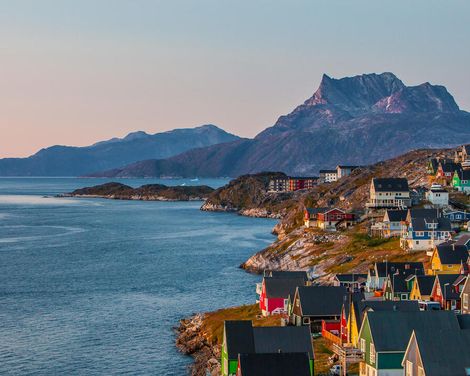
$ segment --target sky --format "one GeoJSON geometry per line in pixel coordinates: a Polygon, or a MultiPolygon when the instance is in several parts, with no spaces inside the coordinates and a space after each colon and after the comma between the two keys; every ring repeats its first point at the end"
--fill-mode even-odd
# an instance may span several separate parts
{"type": "Polygon", "coordinates": [[[409,86],[427,82],[446,86],[461,108],[470,112],[470,1],[400,0],[389,1],[363,0],[269,0],[187,0],[40,0],[0,0],[0,157],[24,157],[53,144],[81,146],[140,130],[150,133],[211,123],[239,136],[252,137],[300,104],[316,90],[324,73],[336,78],[364,73],[392,71],[409,86]]]}

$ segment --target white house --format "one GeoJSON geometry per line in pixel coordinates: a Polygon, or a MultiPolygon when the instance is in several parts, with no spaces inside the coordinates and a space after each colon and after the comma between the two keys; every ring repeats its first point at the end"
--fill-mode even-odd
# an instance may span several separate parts
{"type": "Polygon", "coordinates": [[[320,181],[325,183],[334,182],[338,180],[338,177],[337,170],[321,170],[319,171],[320,177],[320,181]]]}
{"type": "Polygon", "coordinates": [[[403,178],[373,178],[370,187],[370,198],[366,206],[370,208],[408,208],[411,204],[410,193],[407,179],[403,178]]]}
{"type": "Polygon", "coordinates": [[[449,194],[447,190],[443,189],[441,185],[435,184],[433,184],[430,189],[426,194],[426,197],[429,202],[438,207],[445,207],[449,205],[449,194]]]}

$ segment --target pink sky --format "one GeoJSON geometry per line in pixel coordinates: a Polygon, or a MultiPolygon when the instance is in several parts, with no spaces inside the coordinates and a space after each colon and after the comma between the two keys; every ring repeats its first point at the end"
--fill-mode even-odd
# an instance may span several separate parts
{"type": "Polygon", "coordinates": [[[140,130],[150,133],[211,123],[238,135],[252,137],[309,97],[316,89],[323,73],[336,77],[374,72],[392,71],[409,86],[426,82],[445,85],[463,109],[470,110],[469,75],[470,49],[464,48],[470,39],[470,2],[446,3],[418,0],[412,4],[404,0],[389,3],[336,1],[316,2],[297,0],[290,2],[229,2],[212,0],[167,2],[140,0],[133,1],[115,0],[90,1],[25,0],[0,6],[0,157],[28,156],[41,148],[56,144],[81,146],[140,130]]]}

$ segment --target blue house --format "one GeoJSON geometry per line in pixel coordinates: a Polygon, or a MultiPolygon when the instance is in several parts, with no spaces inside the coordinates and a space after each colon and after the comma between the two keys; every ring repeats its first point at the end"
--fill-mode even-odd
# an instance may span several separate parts
{"type": "Polygon", "coordinates": [[[455,211],[445,212],[441,215],[445,218],[449,219],[452,223],[461,223],[465,222],[470,221],[470,212],[457,210],[455,211]]]}
{"type": "Polygon", "coordinates": [[[403,249],[411,251],[432,250],[437,245],[451,239],[451,233],[452,231],[451,222],[448,218],[440,217],[436,218],[424,217],[419,217],[417,218],[412,218],[404,230],[400,239],[400,244],[403,249]]]}

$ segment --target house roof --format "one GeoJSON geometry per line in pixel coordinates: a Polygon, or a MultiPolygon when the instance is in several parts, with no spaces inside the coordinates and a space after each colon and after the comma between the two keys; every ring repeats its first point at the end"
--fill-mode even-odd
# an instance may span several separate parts
{"type": "Polygon", "coordinates": [[[452,288],[454,283],[460,276],[460,274],[437,274],[436,277],[436,283],[438,282],[441,288],[442,294],[445,300],[457,300],[461,297],[460,296],[457,292],[454,292],[452,288]]]}
{"type": "Polygon", "coordinates": [[[241,373],[242,376],[310,376],[310,367],[308,355],[305,353],[272,353],[270,354],[240,354],[238,359],[241,373]]]}
{"type": "Polygon", "coordinates": [[[462,170],[457,170],[458,175],[461,181],[462,180],[470,180],[470,170],[464,169],[466,170],[460,169],[462,170]]]}
{"type": "Polygon", "coordinates": [[[435,173],[437,170],[439,163],[439,161],[435,158],[431,158],[430,160],[430,164],[433,172],[435,173]]]}
{"type": "Polygon", "coordinates": [[[374,178],[372,179],[375,191],[380,192],[390,191],[399,192],[408,192],[409,188],[407,179],[403,178],[374,178]]]}
{"type": "Polygon", "coordinates": [[[452,376],[459,375],[466,375],[465,369],[470,367],[470,351],[466,351],[470,348],[470,331],[458,329],[438,329],[434,331],[427,330],[423,328],[414,331],[420,355],[426,375],[452,376]]]}
{"type": "Polygon", "coordinates": [[[387,210],[386,212],[386,216],[387,216],[390,222],[398,222],[406,220],[408,210],[387,210]]]}
{"type": "Polygon", "coordinates": [[[416,276],[416,283],[418,284],[419,290],[421,295],[429,295],[431,294],[435,279],[435,276],[423,275],[418,275],[420,276],[416,276]]]}
{"type": "Polygon", "coordinates": [[[390,279],[391,286],[393,290],[393,293],[409,293],[410,291],[406,282],[406,273],[401,273],[393,274],[386,277],[390,279]]]}
{"type": "Polygon", "coordinates": [[[227,348],[228,355],[229,359],[236,359],[239,353],[251,353],[255,351],[253,331],[252,322],[248,320],[240,320],[236,321],[225,321],[224,324],[225,337],[227,348]]]}
{"type": "Polygon", "coordinates": [[[308,353],[311,360],[314,359],[313,346],[312,347],[310,328],[307,326],[285,326],[283,327],[253,327],[254,340],[256,353],[275,353],[281,351],[284,353],[308,353]]]}
{"type": "Polygon", "coordinates": [[[361,166],[345,165],[338,165],[337,168],[344,169],[355,169],[360,167],[361,166]]]}
{"type": "Polygon", "coordinates": [[[339,282],[347,283],[348,282],[360,282],[364,281],[364,283],[367,279],[367,274],[357,274],[351,273],[353,274],[336,274],[335,277],[339,282]]]}
{"type": "Polygon", "coordinates": [[[283,352],[298,352],[308,354],[312,360],[314,355],[311,339],[310,328],[306,326],[256,327],[252,327],[252,322],[248,320],[242,320],[238,321],[225,321],[225,337],[227,346],[227,350],[229,359],[236,359],[239,353],[269,353],[282,351],[283,352]]]}
{"type": "Polygon", "coordinates": [[[470,235],[468,234],[462,234],[457,240],[456,238],[455,244],[458,245],[462,245],[469,246],[470,244],[470,235]]]}
{"type": "Polygon", "coordinates": [[[424,274],[424,266],[422,262],[376,262],[376,267],[379,277],[385,277],[389,274],[393,274],[400,270],[405,271],[407,275],[411,274],[415,274],[419,275],[424,274]]]}
{"type": "Polygon", "coordinates": [[[451,311],[421,311],[413,312],[391,311],[374,311],[370,312],[366,312],[376,351],[380,352],[391,351],[405,351],[413,330],[426,330],[431,333],[437,329],[454,330],[459,330],[459,325],[455,313],[451,311]]]}
{"type": "Polygon", "coordinates": [[[457,318],[459,322],[459,325],[461,329],[470,329],[470,314],[459,314],[458,313],[457,318]]]}
{"type": "Polygon", "coordinates": [[[264,275],[265,277],[278,278],[284,278],[288,279],[303,278],[306,282],[308,279],[307,272],[305,271],[276,271],[266,270],[264,271],[264,275]]]}
{"type": "Polygon", "coordinates": [[[438,187],[431,187],[429,191],[435,193],[447,193],[449,192],[440,186],[438,187]]]}
{"type": "Polygon", "coordinates": [[[419,306],[418,301],[410,300],[397,301],[387,300],[361,300],[363,301],[353,302],[354,306],[354,309],[356,313],[355,318],[356,318],[357,328],[361,327],[363,318],[366,311],[394,311],[411,312],[415,312],[419,311],[419,306]]]}
{"type": "Polygon", "coordinates": [[[329,208],[327,207],[321,207],[319,208],[306,208],[306,211],[311,215],[316,214],[323,213],[329,210],[329,208]]]}
{"type": "Polygon", "coordinates": [[[441,217],[439,218],[424,218],[420,217],[418,218],[412,218],[411,225],[414,231],[451,231],[452,229],[450,219],[441,217]],[[437,228],[431,229],[426,226],[431,223],[437,224],[437,228]]]}
{"type": "Polygon", "coordinates": [[[339,316],[341,313],[343,298],[347,293],[345,287],[325,286],[302,286],[297,289],[303,316],[339,316]]]}
{"type": "Polygon", "coordinates": [[[436,251],[442,264],[451,264],[455,265],[456,264],[460,265],[462,262],[466,262],[469,256],[468,248],[464,245],[459,245],[452,241],[448,241],[436,246],[436,251]]]}
{"type": "Polygon", "coordinates": [[[332,173],[336,174],[337,172],[337,170],[336,169],[332,170],[333,169],[329,170],[331,169],[321,169],[323,170],[319,170],[320,175],[321,174],[332,173]]]}
{"type": "Polygon", "coordinates": [[[413,218],[436,218],[440,217],[440,214],[439,209],[409,209],[408,211],[407,220],[411,220],[413,218]]]}
{"type": "Polygon", "coordinates": [[[297,287],[305,285],[305,279],[301,277],[302,278],[289,278],[269,277],[265,277],[264,280],[266,291],[266,296],[269,298],[283,298],[285,299],[289,296],[294,297],[295,292],[297,287]]]}
{"type": "Polygon", "coordinates": [[[365,299],[364,294],[365,293],[359,292],[354,292],[352,293],[347,293],[347,294],[343,296],[343,303],[342,310],[344,307],[345,313],[345,318],[349,317],[349,314],[351,305],[364,300],[365,299]]]}
{"type": "Polygon", "coordinates": [[[459,171],[461,168],[461,164],[459,163],[452,162],[446,161],[442,161],[444,162],[440,162],[443,172],[447,172],[454,173],[455,171],[459,171]]]}

